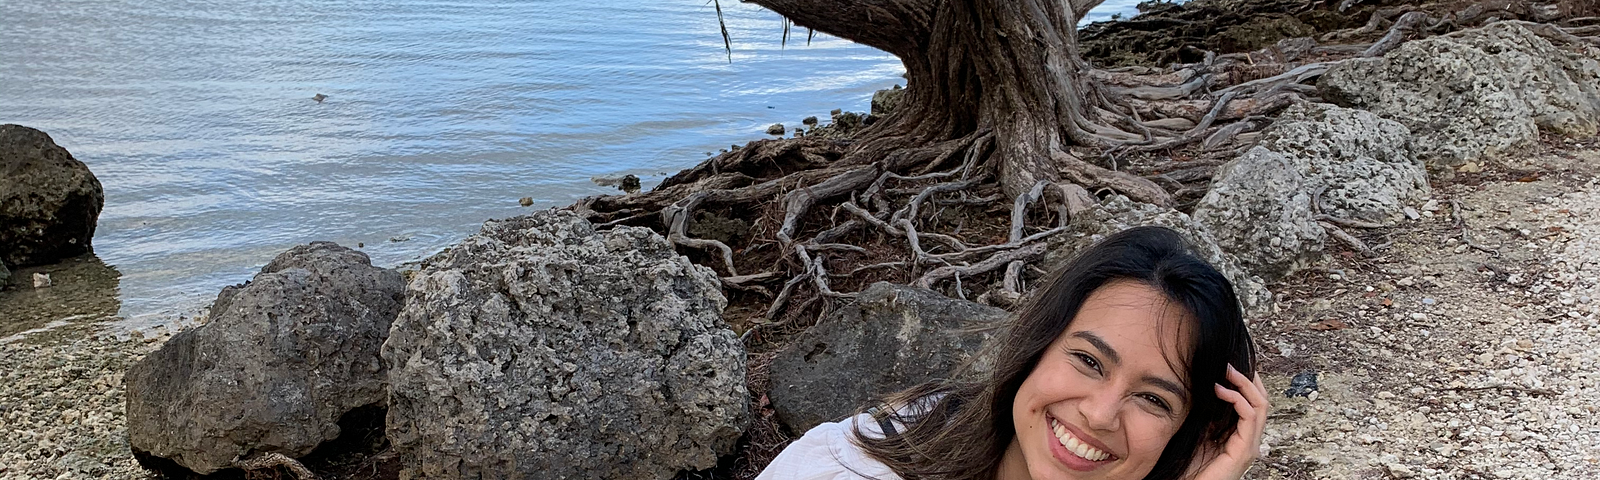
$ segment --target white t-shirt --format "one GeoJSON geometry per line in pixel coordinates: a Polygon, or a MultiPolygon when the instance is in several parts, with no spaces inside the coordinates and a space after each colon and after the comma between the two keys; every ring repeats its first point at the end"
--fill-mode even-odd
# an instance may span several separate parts
{"type": "Polygon", "coordinates": [[[799,439],[789,445],[757,476],[755,480],[856,480],[861,479],[900,480],[899,476],[882,463],[870,457],[851,441],[858,423],[863,426],[862,432],[870,436],[883,437],[882,430],[870,414],[863,413],[839,422],[821,424],[809,430],[799,439]]]}
{"type": "MultiPolygon", "coordinates": [[[[881,438],[885,436],[882,426],[867,412],[838,422],[821,424],[809,430],[799,439],[789,445],[757,476],[755,480],[902,480],[899,476],[884,464],[870,457],[852,441],[857,425],[861,425],[861,432],[868,437],[881,438]]],[[[896,413],[899,417],[919,417],[935,406],[945,394],[935,394],[923,397],[899,409],[896,413]]],[[[897,421],[890,420],[890,427],[903,432],[907,426],[897,421]]]]}

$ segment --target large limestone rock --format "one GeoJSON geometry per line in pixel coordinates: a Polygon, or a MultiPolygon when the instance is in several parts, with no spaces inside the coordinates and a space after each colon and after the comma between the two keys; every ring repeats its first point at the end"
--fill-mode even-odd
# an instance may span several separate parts
{"type": "Polygon", "coordinates": [[[1557,46],[1535,33],[1529,23],[1505,21],[1474,29],[1408,42],[1383,57],[1345,61],[1331,69],[1318,81],[1322,96],[1342,105],[1365,109],[1405,124],[1416,136],[1417,154],[1429,163],[1452,165],[1485,157],[1496,157],[1534,143],[1539,129],[1566,136],[1591,136],[1600,126],[1600,48],[1575,43],[1557,46]]]}
{"type": "Polygon", "coordinates": [[[1228,251],[1235,254],[1249,271],[1270,281],[1278,279],[1313,264],[1322,258],[1326,233],[1317,223],[1312,208],[1312,192],[1304,188],[1308,182],[1303,172],[1289,156],[1257,146],[1220,168],[1215,175],[1210,190],[1193,211],[1193,216],[1228,251]]]}
{"type": "Polygon", "coordinates": [[[164,458],[203,475],[233,466],[235,459],[255,453],[280,453],[294,458],[306,455],[322,443],[340,436],[339,418],[357,408],[386,402],[385,371],[378,352],[401,305],[405,285],[398,272],[371,266],[367,255],[324,241],[294,248],[278,256],[247,284],[225,288],[212,306],[209,323],[181,333],[131,367],[126,376],[129,443],[138,456],[164,458]]]}
{"type": "Polygon", "coordinates": [[[1069,223],[1069,230],[1049,239],[1050,248],[1043,261],[1044,269],[1053,272],[1063,267],[1079,253],[1112,234],[1140,226],[1159,226],[1169,228],[1181,234],[1199,257],[1212,265],[1232,283],[1241,304],[1247,314],[1257,312],[1271,303],[1271,295],[1262,280],[1245,269],[1239,258],[1224,250],[1204,227],[1188,215],[1172,209],[1134,201],[1124,196],[1118,195],[1106,199],[1094,208],[1074,216],[1069,223]]]}
{"type": "Polygon", "coordinates": [[[682,258],[664,238],[646,228],[622,227],[602,232],[569,211],[548,211],[485,224],[481,232],[427,261],[409,284],[407,303],[382,351],[390,367],[392,390],[387,433],[404,466],[401,478],[611,478],[666,479],[681,470],[714,467],[718,456],[731,451],[747,420],[746,359],[742,345],[720,318],[726,304],[716,273],[682,258]]]}
{"type": "Polygon", "coordinates": [[[102,186],[85,165],[41,131],[18,125],[0,125],[0,262],[13,267],[52,263],[90,251],[91,242],[104,201],[102,186]]]}
{"type": "Polygon", "coordinates": [[[1306,186],[1321,195],[1314,195],[1321,203],[1315,206],[1320,212],[1338,217],[1393,226],[1405,218],[1403,207],[1422,205],[1431,195],[1424,164],[1412,151],[1410,131],[1401,123],[1383,119],[1369,112],[1320,104],[1298,104],[1286,110],[1262,136],[1258,146],[1291,157],[1310,183],[1306,186]]]}
{"type": "Polygon", "coordinates": [[[867,405],[874,398],[935,379],[947,378],[963,367],[971,367],[970,371],[985,371],[985,365],[968,363],[977,360],[982,346],[991,336],[991,328],[1004,321],[1008,313],[1001,309],[950,298],[930,290],[879,282],[862,292],[854,303],[838,309],[798,337],[771,362],[771,386],[768,395],[780,422],[799,434],[821,423],[840,419],[867,405]]]}
{"type": "Polygon", "coordinates": [[[1425,168],[1412,152],[1406,127],[1396,122],[1382,119],[1368,112],[1319,104],[1304,104],[1291,107],[1264,133],[1258,145],[1217,170],[1211,189],[1194,209],[1193,218],[1207,229],[1223,249],[1235,255],[1247,269],[1271,282],[1319,261],[1325,248],[1326,233],[1316,220],[1319,213],[1391,226],[1404,219],[1403,208],[1424,203],[1430,194],[1425,168]]]}

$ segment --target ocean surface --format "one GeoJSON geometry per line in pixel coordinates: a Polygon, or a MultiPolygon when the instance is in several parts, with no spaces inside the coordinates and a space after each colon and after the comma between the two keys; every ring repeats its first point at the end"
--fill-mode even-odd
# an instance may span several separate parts
{"type": "MultiPolygon", "coordinates": [[[[726,54],[713,5],[705,0],[606,1],[552,0],[341,0],[179,1],[56,0],[6,2],[0,21],[0,121],[42,129],[91,168],[105,188],[106,203],[93,244],[99,261],[71,267],[103,272],[57,276],[58,287],[72,278],[119,277],[97,295],[113,297],[128,329],[167,324],[208,304],[222,286],[244,282],[277,253],[313,240],[330,240],[365,251],[377,265],[391,266],[425,257],[477,230],[483,221],[570,203],[584,196],[616,191],[591,183],[591,177],[636,174],[649,186],[727,146],[761,138],[770,123],[799,124],[800,119],[839,108],[864,112],[874,91],[903,82],[900,62],[885,53],[820,34],[809,42],[798,27],[784,45],[780,16],[753,5],[721,1],[734,50],[726,54]],[[534,207],[519,206],[520,197],[533,197],[534,207]]],[[[1131,14],[1134,1],[1111,1],[1092,12],[1088,20],[1131,14]]],[[[0,297],[0,322],[8,309],[20,311],[14,297],[0,297]]],[[[32,303],[62,301],[31,293],[32,303]]]]}

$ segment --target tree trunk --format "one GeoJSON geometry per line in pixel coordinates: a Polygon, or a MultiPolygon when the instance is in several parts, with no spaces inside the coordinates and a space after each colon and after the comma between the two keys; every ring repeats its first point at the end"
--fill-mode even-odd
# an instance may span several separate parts
{"type": "Polygon", "coordinates": [[[843,161],[859,164],[883,161],[892,172],[944,157],[957,145],[970,145],[976,150],[992,144],[992,150],[975,152],[1009,195],[1023,195],[1040,181],[1081,183],[1090,188],[1111,187],[1145,202],[1169,204],[1170,198],[1163,189],[1142,178],[1105,169],[1078,159],[1067,151],[1073,145],[1111,146],[1144,138],[1106,125],[1102,119],[1116,115],[1098,108],[1096,88],[1087,75],[1090,66],[1079,56],[1075,26],[1082,13],[1102,0],[748,0],[790,18],[796,24],[884,50],[900,58],[907,69],[907,89],[901,108],[862,133],[843,161]],[[973,136],[993,141],[974,142],[973,136]]]}

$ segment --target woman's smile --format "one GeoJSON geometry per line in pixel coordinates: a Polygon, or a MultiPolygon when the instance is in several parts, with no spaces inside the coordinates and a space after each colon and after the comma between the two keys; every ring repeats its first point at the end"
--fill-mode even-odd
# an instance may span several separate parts
{"type": "Polygon", "coordinates": [[[1054,436],[1048,440],[1051,444],[1049,448],[1053,456],[1069,468],[1080,471],[1091,471],[1117,459],[1104,444],[1068,424],[1063,423],[1053,416],[1046,416],[1054,436]]]}

